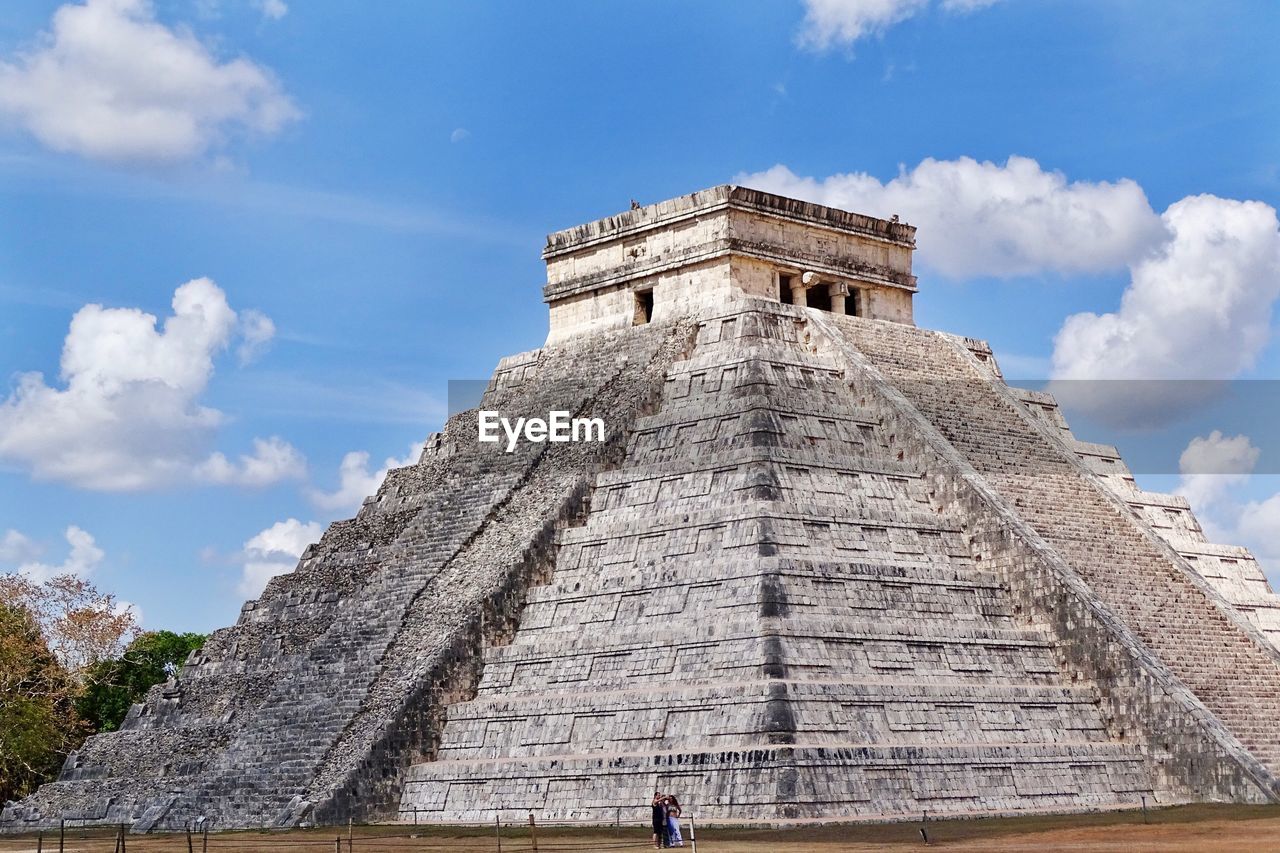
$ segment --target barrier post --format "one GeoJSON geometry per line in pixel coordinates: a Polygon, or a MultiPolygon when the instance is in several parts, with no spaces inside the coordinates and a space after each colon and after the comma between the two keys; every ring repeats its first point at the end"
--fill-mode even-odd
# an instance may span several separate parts
{"type": "Polygon", "coordinates": [[[495,812],[495,835],[497,843],[497,852],[500,853],[502,849],[500,827],[500,818],[497,812],[495,812]]]}
{"type": "Polygon", "coordinates": [[[691,813],[689,817],[689,834],[692,853],[696,853],[696,828],[693,814],[691,813]]]}
{"type": "Polygon", "coordinates": [[[188,853],[193,853],[193,846],[190,822],[188,822],[186,829],[186,839],[187,843],[188,853]]]}
{"type": "Polygon", "coordinates": [[[335,853],[341,853],[341,840],[340,836],[335,837],[335,853]]]}
{"type": "Polygon", "coordinates": [[[536,835],[536,823],[534,815],[531,811],[528,817],[533,853],[538,853],[538,845],[536,835]]]}
{"type": "Polygon", "coordinates": [[[121,823],[120,826],[120,849],[121,853],[127,853],[127,833],[125,824],[121,823]]]}
{"type": "Polygon", "coordinates": [[[206,823],[202,825],[202,853],[207,853],[208,831],[208,825],[206,823]]]}
{"type": "Polygon", "coordinates": [[[43,832],[39,832],[37,840],[37,853],[42,853],[43,847],[43,832]]]}
{"type": "Polygon", "coordinates": [[[348,849],[349,853],[353,850],[353,819],[349,817],[348,824],[348,849]]]}
{"type": "Polygon", "coordinates": [[[58,847],[59,853],[64,853],[65,827],[65,818],[60,819],[59,840],[59,845],[58,847]]]}

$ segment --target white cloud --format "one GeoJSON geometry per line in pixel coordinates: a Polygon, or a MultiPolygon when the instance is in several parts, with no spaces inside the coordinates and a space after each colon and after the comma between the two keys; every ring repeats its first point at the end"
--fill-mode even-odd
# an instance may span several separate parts
{"type": "Polygon", "coordinates": [[[237,463],[232,463],[223,453],[215,452],[195,468],[196,479],[219,485],[235,485],[251,487],[262,487],[286,480],[297,480],[305,477],[307,468],[305,458],[296,448],[276,436],[267,439],[255,438],[253,455],[241,455],[237,463]]]}
{"type": "Polygon", "coordinates": [[[8,529],[0,540],[0,564],[15,564],[35,560],[43,552],[43,548],[37,543],[17,530],[8,529]]]}
{"type": "Polygon", "coordinates": [[[929,0],[804,0],[805,16],[797,41],[803,47],[817,51],[825,51],[836,45],[849,45],[866,36],[882,32],[892,26],[923,11],[928,6],[929,0]]]}
{"type": "MultiPolygon", "coordinates": [[[[836,46],[848,46],[865,37],[880,34],[896,24],[922,13],[930,6],[930,0],[803,0],[806,15],[796,41],[801,47],[818,52],[826,51],[836,46]]],[[[939,7],[947,13],[968,13],[994,5],[1002,0],[940,0],[939,7]]]]}
{"type": "Polygon", "coordinates": [[[87,305],[74,315],[63,347],[60,373],[66,387],[52,387],[39,372],[19,374],[15,391],[0,403],[0,458],[26,467],[36,479],[58,481],[93,490],[122,491],[159,487],[198,479],[233,482],[238,476],[261,486],[271,465],[282,476],[294,476],[299,463],[290,456],[288,445],[274,438],[256,446],[254,456],[243,458],[238,469],[216,454],[209,458],[207,447],[224,416],[199,402],[214,371],[214,357],[234,340],[239,320],[219,286],[203,277],[177,287],[172,300],[173,314],[157,329],[157,317],[137,309],[87,305]]]}
{"type": "Polygon", "coordinates": [[[959,13],[966,13],[980,10],[995,5],[1004,0],[942,0],[941,6],[944,10],[959,13]]]}
{"type": "Polygon", "coordinates": [[[1180,456],[1179,463],[1181,481],[1176,491],[1186,497],[1196,509],[1205,509],[1218,502],[1230,488],[1244,483],[1256,465],[1261,452],[1246,435],[1226,436],[1214,429],[1207,437],[1194,437],[1180,456]]]}
{"type": "Polygon", "coordinates": [[[357,511],[365,498],[376,493],[390,470],[415,464],[422,452],[425,443],[411,443],[407,457],[401,459],[387,458],[381,468],[375,472],[369,472],[370,454],[364,450],[346,453],[339,467],[340,486],[335,491],[327,492],[317,489],[309,489],[307,495],[312,504],[319,509],[332,512],[353,513],[357,511]]]}
{"type": "Polygon", "coordinates": [[[274,322],[265,314],[255,309],[247,309],[239,313],[239,331],[241,342],[237,350],[237,355],[242,366],[254,361],[264,353],[276,334],[274,322]]]}
{"type": "Polygon", "coordinates": [[[471,134],[466,128],[460,127],[453,130],[450,135],[450,139],[451,143],[458,143],[467,139],[471,134]]]}
{"type": "Polygon", "coordinates": [[[128,614],[132,616],[133,622],[139,626],[143,625],[144,615],[141,607],[134,603],[123,599],[117,599],[113,608],[113,612],[117,615],[123,615],[128,614]]]}
{"type": "Polygon", "coordinates": [[[1235,520],[1235,529],[1232,541],[1247,545],[1268,568],[1280,568],[1280,494],[1274,494],[1265,500],[1247,502],[1240,508],[1235,520]]]}
{"type": "Polygon", "coordinates": [[[247,599],[258,597],[272,577],[293,571],[298,560],[308,545],[318,541],[324,532],[323,526],[316,522],[303,523],[293,517],[260,531],[244,543],[242,575],[236,591],[247,599]]]}
{"type": "Polygon", "coordinates": [[[1184,198],[1170,206],[1162,218],[1171,237],[1152,255],[1134,258],[1130,264],[1131,278],[1117,311],[1103,314],[1083,313],[1068,316],[1054,342],[1054,377],[1068,379],[1212,379],[1232,377],[1251,366],[1269,339],[1272,306],[1280,292],[1280,235],[1275,211],[1268,205],[1203,195],[1184,198]]]}
{"type": "Polygon", "coordinates": [[[93,536],[77,526],[71,525],[66,528],[64,535],[70,547],[69,553],[61,565],[53,565],[32,561],[20,564],[17,571],[38,584],[58,575],[69,574],[84,578],[88,577],[106,555],[96,544],[93,536]]]}
{"type": "Polygon", "coordinates": [[[110,161],[169,163],[193,158],[224,143],[231,131],[272,135],[300,115],[269,70],[241,56],[222,63],[189,31],[159,23],[148,0],[88,0],[83,4],[63,4],[53,15],[50,31],[42,34],[31,48],[0,64],[0,117],[6,117],[54,150],[110,161]]]}
{"type": "Polygon", "coordinates": [[[1043,170],[1036,160],[1015,155],[1002,164],[965,157],[948,161],[929,158],[885,183],[866,173],[835,174],[823,179],[797,176],[782,164],[763,172],[736,176],[735,182],[777,193],[884,218],[896,215],[918,227],[919,263],[947,277],[1031,275],[1049,271],[1060,273],[1098,272],[1117,268],[1156,246],[1165,237],[1164,228],[1138,183],[1125,179],[1114,182],[1069,181],[1061,172],[1043,170]]]}
{"type": "Polygon", "coordinates": [[[1239,501],[1233,498],[1247,488],[1261,454],[1247,435],[1225,436],[1215,429],[1209,436],[1193,438],[1182,453],[1179,464],[1182,476],[1176,492],[1186,496],[1210,542],[1244,545],[1249,548],[1276,584],[1280,564],[1280,492],[1262,500],[1239,501]]]}
{"type": "Polygon", "coordinates": [[[260,0],[259,4],[264,17],[273,20],[279,20],[285,16],[288,12],[288,5],[282,0],[260,0]]]}
{"type": "Polygon", "coordinates": [[[1128,269],[1130,279],[1117,311],[1099,314],[1087,312],[1069,316],[1057,334],[1051,363],[1052,391],[1062,402],[1118,426],[1148,425],[1164,421],[1211,397],[1217,389],[1210,380],[1231,378],[1250,368],[1270,339],[1272,306],[1280,295],[1280,233],[1275,210],[1266,204],[1201,195],[1182,198],[1159,215],[1151,208],[1141,187],[1127,178],[1113,182],[1069,181],[1062,173],[1045,171],[1035,160],[1013,156],[1003,165],[964,158],[951,161],[926,160],[885,183],[865,173],[838,174],[822,179],[798,177],[783,165],[736,179],[751,186],[882,217],[898,214],[918,227],[920,265],[947,277],[1095,274],[1128,269]],[[1102,382],[1114,380],[1207,380],[1196,382],[1102,382]]]}

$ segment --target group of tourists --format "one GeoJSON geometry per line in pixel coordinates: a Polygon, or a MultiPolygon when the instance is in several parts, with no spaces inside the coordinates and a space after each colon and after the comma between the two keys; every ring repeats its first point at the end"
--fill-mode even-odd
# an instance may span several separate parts
{"type": "Polygon", "coordinates": [[[681,806],[674,794],[664,796],[660,791],[655,791],[652,804],[653,842],[655,849],[684,846],[680,825],[681,806]]]}

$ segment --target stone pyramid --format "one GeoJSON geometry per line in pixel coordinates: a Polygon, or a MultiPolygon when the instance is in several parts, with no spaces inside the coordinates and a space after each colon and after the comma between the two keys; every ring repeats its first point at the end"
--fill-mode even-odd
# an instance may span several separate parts
{"type": "Polygon", "coordinates": [[[913,326],[912,227],[726,185],[553,234],[546,248],[551,332],[544,348],[502,360],[478,409],[522,416],[563,410],[608,424],[604,442],[480,443],[478,410],[456,413],[414,466],[392,472],[355,518],[339,523],[186,664],[178,680],[154,689],[118,732],[93,738],[67,762],[59,779],[0,816],[6,830],[54,824],[63,816],[172,829],[202,816],[219,828],[379,819],[466,822],[537,812],[541,820],[642,820],[649,791],[673,790],[701,820],[836,820],[1107,809],[1198,800],[1261,802],[1280,800],[1280,604],[1247,550],[1208,543],[1183,498],[1140,491],[1113,448],[1076,440],[1050,396],[1006,386],[985,343],[913,326]]]}

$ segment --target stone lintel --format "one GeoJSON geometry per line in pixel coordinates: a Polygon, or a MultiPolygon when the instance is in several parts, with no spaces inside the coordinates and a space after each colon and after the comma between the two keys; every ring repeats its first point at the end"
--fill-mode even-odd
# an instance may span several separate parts
{"type": "Polygon", "coordinates": [[[721,185],[603,218],[549,234],[542,256],[548,260],[568,252],[577,251],[597,243],[634,235],[652,228],[671,227],[681,220],[730,207],[751,210],[769,216],[888,242],[910,249],[915,249],[915,227],[905,223],[894,222],[734,185],[721,185]]]}
{"type": "Polygon", "coordinates": [[[910,271],[910,254],[915,248],[914,227],[742,187],[722,185],[550,234],[542,255],[548,266],[548,281],[543,298],[549,302],[623,284],[712,258],[739,255],[875,285],[915,292],[916,280],[910,271]],[[875,251],[875,246],[892,247],[893,252],[875,251]]]}

